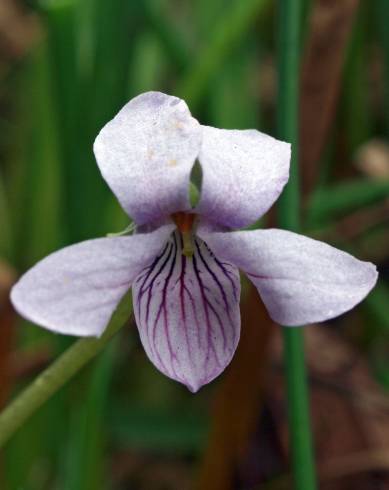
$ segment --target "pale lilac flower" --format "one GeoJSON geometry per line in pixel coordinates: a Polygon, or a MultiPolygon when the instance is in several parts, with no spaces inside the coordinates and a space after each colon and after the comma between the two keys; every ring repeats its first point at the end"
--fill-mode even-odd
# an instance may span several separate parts
{"type": "Polygon", "coordinates": [[[253,282],[273,319],[284,325],[300,325],[330,319],[352,308],[366,296],[376,283],[377,273],[373,264],[361,261],[324,243],[290,232],[276,229],[247,231],[232,231],[251,224],[267,211],[278,197],[289,177],[290,145],[254,130],[223,130],[200,125],[191,115],[184,101],[161,93],[149,92],[134,98],[102,130],[95,140],[94,150],[101,173],[125,210],[138,225],[135,235],[96,239],[70,246],[47,257],[26,273],[12,290],[12,301],[18,311],[26,318],[56,332],[81,336],[100,336],[123,295],[132,287],[134,312],[142,343],[149,358],[160,371],[194,391],[220,374],[231,360],[239,341],[240,329],[239,299],[240,295],[239,269],[253,282]],[[189,198],[190,174],[197,158],[202,168],[202,186],[199,204],[192,210],[189,198]]]}

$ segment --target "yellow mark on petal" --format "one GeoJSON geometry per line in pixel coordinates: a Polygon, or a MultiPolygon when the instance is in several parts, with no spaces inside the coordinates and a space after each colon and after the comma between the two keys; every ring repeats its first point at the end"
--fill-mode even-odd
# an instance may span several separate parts
{"type": "Polygon", "coordinates": [[[168,166],[172,167],[176,167],[178,163],[176,159],[172,159],[168,161],[168,166]]]}
{"type": "Polygon", "coordinates": [[[189,258],[193,256],[194,254],[194,246],[193,235],[191,231],[184,231],[186,232],[182,232],[183,244],[182,254],[189,258]]]}

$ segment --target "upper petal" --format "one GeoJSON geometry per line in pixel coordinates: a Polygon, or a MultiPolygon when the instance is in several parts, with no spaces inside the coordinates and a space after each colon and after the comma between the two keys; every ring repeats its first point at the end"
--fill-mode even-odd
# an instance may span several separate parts
{"type": "Polygon", "coordinates": [[[235,351],[240,336],[240,316],[239,307],[240,281],[237,269],[229,263],[222,263],[213,256],[203,241],[196,238],[194,255],[190,259],[182,254],[182,244],[180,234],[174,233],[163,251],[153,264],[142,271],[133,284],[133,299],[135,315],[142,343],[149,358],[159,370],[168,376],[184,384],[193,392],[219,375],[230,361],[235,351]]]}
{"type": "Polygon", "coordinates": [[[202,126],[203,136],[201,151],[199,157],[203,174],[201,198],[198,207],[198,212],[219,223],[234,228],[244,227],[252,223],[267,211],[279,196],[289,177],[290,145],[275,139],[256,130],[225,130],[202,126]]]}
{"type": "Polygon", "coordinates": [[[16,310],[23,316],[31,321],[56,332],[81,336],[98,336],[102,334],[114,310],[140,271],[151,262],[161,249],[172,230],[172,225],[167,225],[151,233],[126,237],[94,239],[67,247],[46,257],[23,275],[11,292],[11,299],[16,310]]]}
{"type": "Polygon", "coordinates": [[[299,325],[326,320],[337,316],[351,309],[363,299],[375,285],[377,278],[377,271],[373,264],[361,261],[348,254],[326,244],[288,231],[274,229],[225,233],[210,233],[202,232],[203,237],[216,255],[233,263],[244,271],[256,286],[272,318],[279,323],[285,325],[299,325]]]}
{"type": "Polygon", "coordinates": [[[101,130],[94,143],[94,151],[101,173],[119,200],[124,209],[139,225],[159,219],[174,212],[189,209],[189,182],[191,169],[200,149],[201,141],[201,131],[199,123],[191,116],[187,106],[183,100],[157,92],[148,92],[134,98],[121,109],[114,119],[101,130]]]}

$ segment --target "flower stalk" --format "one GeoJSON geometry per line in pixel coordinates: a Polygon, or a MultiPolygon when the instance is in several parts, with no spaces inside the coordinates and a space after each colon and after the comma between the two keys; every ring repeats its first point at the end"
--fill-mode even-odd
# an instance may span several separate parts
{"type": "Polygon", "coordinates": [[[95,356],[102,351],[105,346],[111,339],[127,322],[131,312],[132,307],[131,300],[131,295],[127,294],[122,301],[113,316],[106,330],[100,338],[86,338],[78,340],[69,348],[52,364],[45,370],[12,402],[0,414],[0,448],[4,446],[17,430],[26,422],[28,418],[95,356]]]}
{"type": "MultiPolygon", "coordinates": [[[[302,5],[301,0],[279,0],[278,23],[279,34],[278,71],[278,136],[292,143],[292,155],[289,181],[278,203],[279,221],[281,227],[298,233],[300,226],[300,211],[298,161],[298,111],[300,40],[301,15],[302,5]]],[[[307,379],[304,355],[304,342],[302,329],[297,328],[284,328],[283,333],[288,406],[288,421],[292,456],[293,474],[296,490],[314,490],[316,486],[315,464],[313,455],[309,408],[307,379]]]]}

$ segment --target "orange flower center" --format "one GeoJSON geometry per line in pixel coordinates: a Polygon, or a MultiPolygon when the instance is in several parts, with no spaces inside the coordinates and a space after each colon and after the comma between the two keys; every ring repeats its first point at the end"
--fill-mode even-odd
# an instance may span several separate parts
{"type": "Polygon", "coordinates": [[[179,212],[171,214],[171,216],[182,236],[183,242],[183,248],[182,252],[185,256],[189,257],[193,256],[194,251],[193,236],[193,226],[196,218],[196,214],[192,214],[183,212],[179,212]]]}
{"type": "Polygon", "coordinates": [[[196,214],[192,214],[183,212],[176,212],[171,215],[172,218],[178,229],[181,233],[188,233],[192,232],[193,225],[196,218],[196,214]]]}

